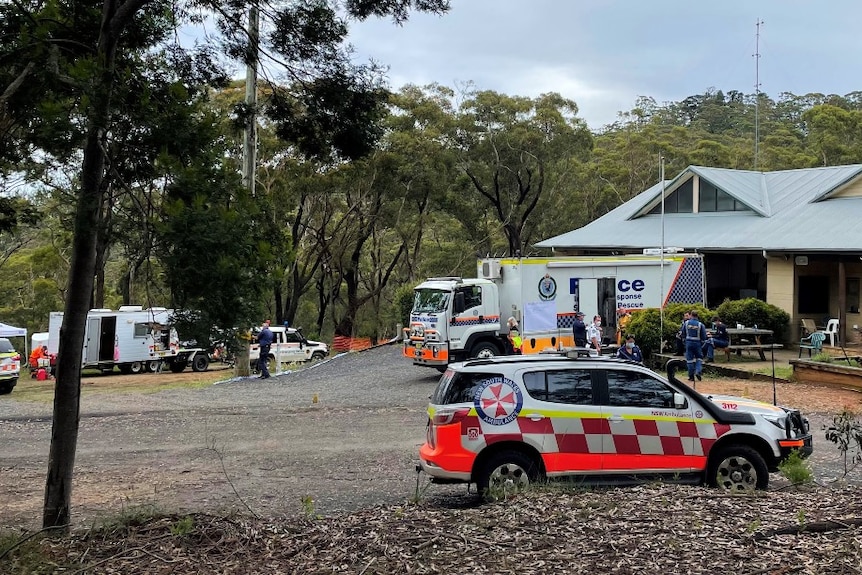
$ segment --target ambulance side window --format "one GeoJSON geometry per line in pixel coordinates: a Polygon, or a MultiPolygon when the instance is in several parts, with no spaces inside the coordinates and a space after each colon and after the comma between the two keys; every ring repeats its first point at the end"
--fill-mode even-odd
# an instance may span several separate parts
{"type": "Polygon", "coordinates": [[[593,402],[591,371],[578,369],[579,370],[566,370],[524,373],[524,382],[529,394],[536,399],[557,403],[589,405],[593,402]]]}
{"type": "Polygon", "coordinates": [[[475,373],[455,372],[450,380],[441,387],[440,386],[432,399],[432,402],[439,405],[443,405],[459,403],[470,403],[474,401],[476,390],[482,385],[490,379],[497,378],[502,378],[502,374],[486,373],[475,373]]]}
{"type": "Polygon", "coordinates": [[[662,382],[647,375],[638,372],[614,371],[608,371],[607,376],[608,405],[615,406],[640,407],[645,408],[673,408],[673,390],[662,382]]]}

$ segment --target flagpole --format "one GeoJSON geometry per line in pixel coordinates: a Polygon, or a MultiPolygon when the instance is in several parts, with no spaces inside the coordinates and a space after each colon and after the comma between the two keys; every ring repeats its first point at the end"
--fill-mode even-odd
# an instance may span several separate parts
{"type": "Polygon", "coordinates": [[[660,156],[660,170],[661,192],[661,219],[660,268],[660,316],[659,353],[663,352],[663,319],[664,297],[664,264],[665,242],[665,228],[664,224],[665,214],[665,183],[664,160],[663,156],[660,156]]]}

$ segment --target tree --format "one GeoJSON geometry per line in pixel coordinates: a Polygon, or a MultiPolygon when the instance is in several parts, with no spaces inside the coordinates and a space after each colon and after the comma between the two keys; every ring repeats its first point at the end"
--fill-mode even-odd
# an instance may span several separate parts
{"type": "Polygon", "coordinates": [[[546,94],[534,99],[506,96],[490,91],[479,91],[470,95],[460,108],[457,129],[458,145],[460,149],[459,164],[475,191],[487,202],[505,235],[509,255],[519,254],[533,240],[530,220],[545,192],[548,164],[564,158],[586,158],[592,146],[592,138],[583,120],[577,118],[577,104],[554,93],[546,94]]]}
{"type": "MultiPolygon", "coordinates": [[[[46,0],[28,4],[13,3],[0,6],[0,33],[7,41],[0,52],[3,69],[0,82],[5,99],[4,126],[10,123],[17,142],[3,148],[3,157],[17,159],[27,140],[47,150],[58,149],[55,140],[71,142],[66,155],[80,157],[68,296],[61,333],[56,373],[54,416],[43,517],[45,528],[69,525],[72,478],[78,433],[81,357],[86,319],[92,297],[97,265],[97,244],[109,191],[117,182],[105,151],[121,101],[117,96],[120,87],[138,72],[132,62],[156,45],[168,42],[168,31],[188,20],[197,21],[199,8],[209,9],[225,36],[226,55],[247,61],[259,55],[251,52],[241,26],[246,4],[214,1],[172,4],[161,0],[107,0],[101,2],[46,0]],[[63,140],[71,133],[82,136],[63,140]]],[[[267,5],[275,23],[267,47],[286,61],[300,88],[282,94],[272,102],[271,113],[281,135],[294,138],[301,151],[310,155],[366,153],[376,134],[367,124],[376,115],[377,90],[368,67],[352,67],[344,51],[338,49],[348,30],[331,1],[310,0],[267,5]]],[[[343,5],[348,16],[358,18],[389,15],[397,22],[404,22],[410,9],[444,12],[449,0],[347,0],[343,5]]],[[[190,71],[202,71],[192,59],[185,59],[190,71]]],[[[171,47],[178,53],[186,52],[180,46],[171,47]]]]}

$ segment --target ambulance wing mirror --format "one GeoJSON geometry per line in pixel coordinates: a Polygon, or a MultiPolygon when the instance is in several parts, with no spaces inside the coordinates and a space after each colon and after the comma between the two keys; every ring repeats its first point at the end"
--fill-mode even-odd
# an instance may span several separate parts
{"type": "Polygon", "coordinates": [[[455,292],[454,296],[453,307],[453,313],[457,315],[465,311],[466,307],[465,301],[465,297],[463,292],[455,292]]]}
{"type": "Polygon", "coordinates": [[[683,409],[687,407],[687,399],[683,394],[675,392],[673,395],[674,405],[675,409],[683,409]]]}

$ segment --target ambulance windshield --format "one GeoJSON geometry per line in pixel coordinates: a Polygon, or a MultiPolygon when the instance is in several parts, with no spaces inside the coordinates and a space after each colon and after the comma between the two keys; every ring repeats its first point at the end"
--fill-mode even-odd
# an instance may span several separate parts
{"type": "Polygon", "coordinates": [[[446,310],[451,296],[451,292],[437,289],[417,289],[414,293],[413,313],[426,313],[441,312],[446,310]]]}

